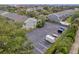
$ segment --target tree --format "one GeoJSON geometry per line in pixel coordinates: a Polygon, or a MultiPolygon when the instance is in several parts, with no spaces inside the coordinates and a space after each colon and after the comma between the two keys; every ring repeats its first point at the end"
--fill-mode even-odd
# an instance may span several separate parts
{"type": "Polygon", "coordinates": [[[45,20],[43,20],[39,19],[37,23],[37,26],[35,27],[39,28],[43,27],[45,23],[45,20]]]}
{"type": "Polygon", "coordinates": [[[42,9],[49,10],[49,8],[50,7],[46,6],[42,9]]]}
{"type": "Polygon", "coordinates": [[[36,11],[29,11],[31,12],[27,12],[27,15],[31,17],[38,17],[39,13],[36,11]]]}

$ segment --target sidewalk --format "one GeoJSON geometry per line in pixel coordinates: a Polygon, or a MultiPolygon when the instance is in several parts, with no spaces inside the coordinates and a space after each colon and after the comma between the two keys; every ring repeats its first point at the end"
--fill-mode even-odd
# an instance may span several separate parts
{"type": "Polygon", "coordinates": [[[76,34],[75,41],[72,46],[70,52],[70,54],[77,54],[78,53],[79,43],[79,27],[78,30],[76,34]]]}

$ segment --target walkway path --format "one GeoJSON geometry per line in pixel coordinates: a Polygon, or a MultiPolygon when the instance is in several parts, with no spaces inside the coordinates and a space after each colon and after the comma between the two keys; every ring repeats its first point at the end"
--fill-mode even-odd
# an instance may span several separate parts
{"type": "Polygon", "coordinates": [[[75,41],[71,48],[70,53],[71,54],[77,54],[78,53],[79,45],[79,27],[78,30],[76,34],[75,41]]]}

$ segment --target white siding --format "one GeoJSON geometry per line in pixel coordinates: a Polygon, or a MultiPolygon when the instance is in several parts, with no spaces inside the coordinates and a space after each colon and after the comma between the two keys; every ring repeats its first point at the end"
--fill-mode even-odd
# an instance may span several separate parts
{"type": "Polygon", "coordinates": [[[37,23],[37,19],[32,18],[28,18],[24,23],[23,28],[29,29],[33,29],[36,28],[37,23]]]}

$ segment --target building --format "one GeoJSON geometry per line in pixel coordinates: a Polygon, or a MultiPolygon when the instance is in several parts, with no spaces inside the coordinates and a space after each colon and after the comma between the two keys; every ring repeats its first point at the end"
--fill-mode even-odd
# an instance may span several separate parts
{"type": "Polygon", "coordinates": [[[28,29],[32,29],[36,28],[37,23],[37,19],[33,18],[28,18],[24,23],[23,28],[26,28],[28,31],[28,29]]]}
{"type": "Polygon", "coordinates": [[[19,15],[15,13],[12,13],[0,10],[0,15],[7,18],[12,20],[16,22],[23,22],[29,17],[25,16],[19,15]]]}
{"type": "Polygon", "coordinates": [[[76,11],[79,11],[79,8],[75,8],[76,11]]]}
{"type": "Polygon", "coordinates": [[[52,21],[59,22],[64,20],[71,15],[74,15],[72,14],[76,11],[74,10],[70,9],[72,10],[66,10],[61,12],[50,14],[48,16],[49,21],[52,21]]]}

